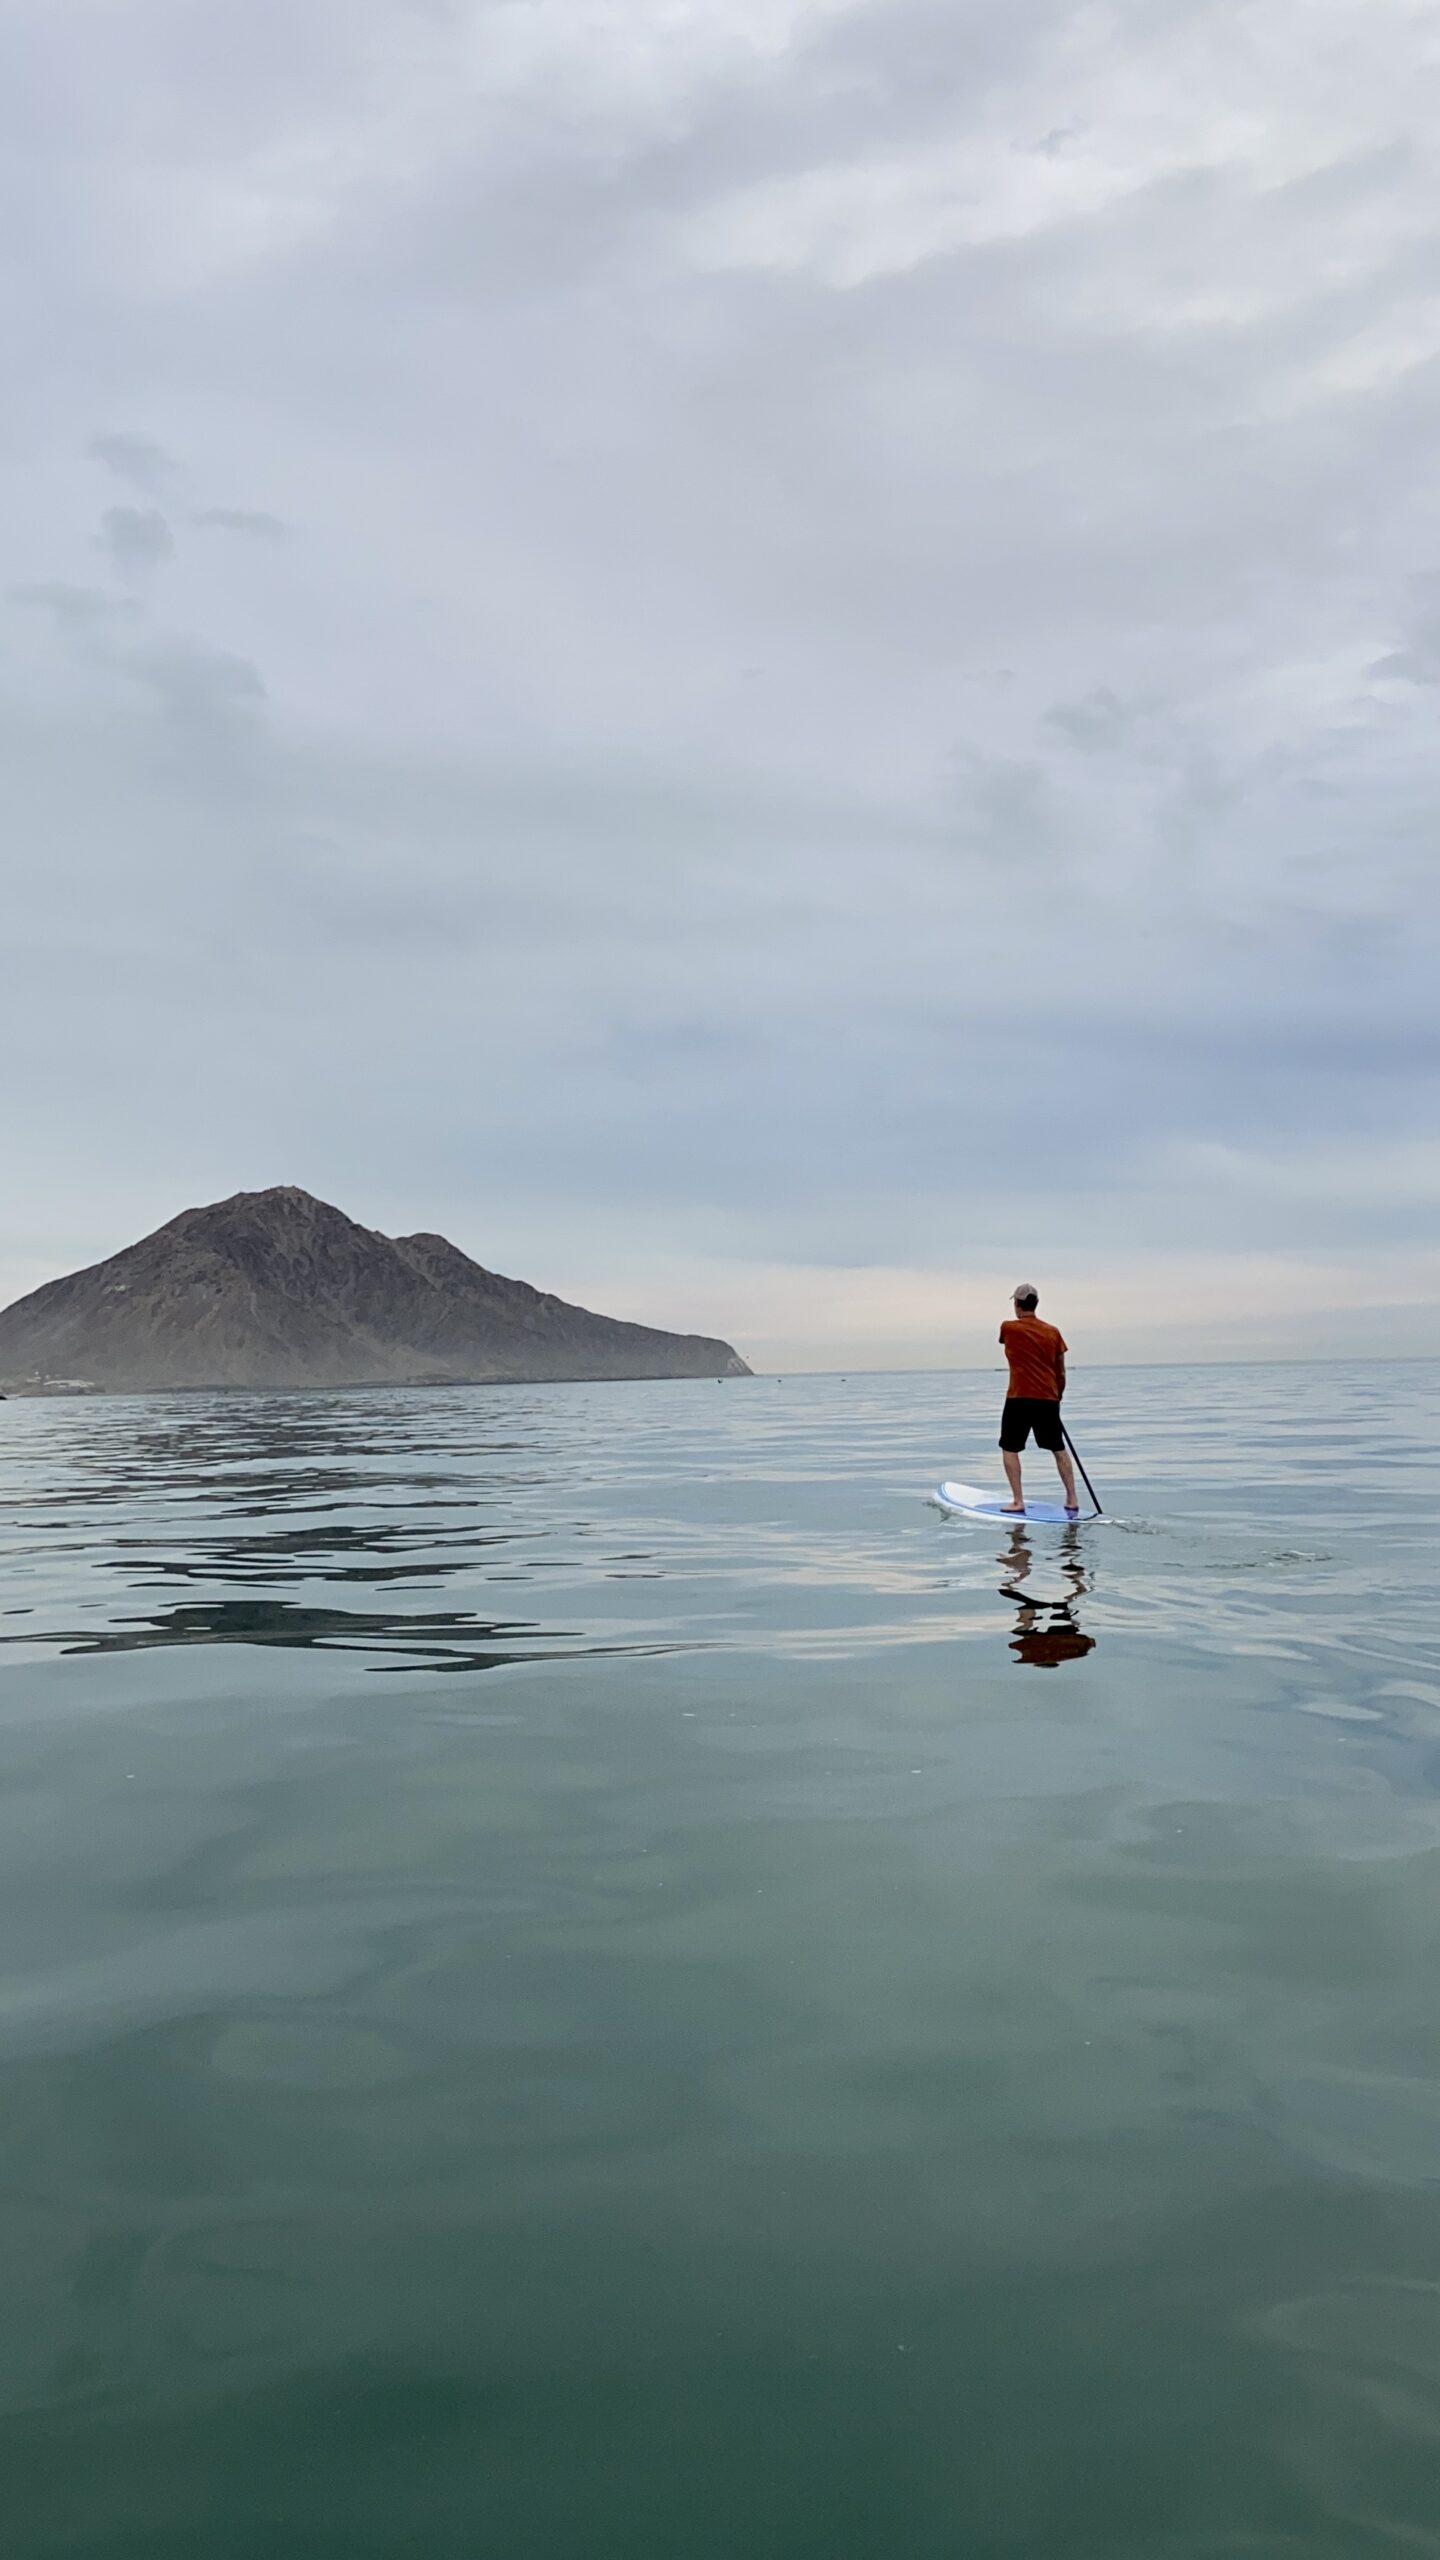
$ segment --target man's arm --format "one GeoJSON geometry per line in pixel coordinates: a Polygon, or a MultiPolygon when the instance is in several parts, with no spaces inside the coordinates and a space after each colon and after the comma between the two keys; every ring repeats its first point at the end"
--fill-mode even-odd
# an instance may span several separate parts
{"type": "Polygon", "coordinates": [[[1057,1400],[1063,1399],[1066,1389],[1066,1362],[1064,1350],[1056,1353],[1055,1366],[1057,1385],[1057,1400]]]}

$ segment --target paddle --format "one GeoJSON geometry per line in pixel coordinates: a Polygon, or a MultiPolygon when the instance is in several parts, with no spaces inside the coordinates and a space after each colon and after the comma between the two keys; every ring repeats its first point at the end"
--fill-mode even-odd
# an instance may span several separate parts
{"type": "Polygon", "coordinates": [[[1102,1507],[1086,1470],[1062,1417],[1061,1424],[1062,1436],[1084,1482],[1093,1504],[1096,1516],[1103,1516],[1102,1507]]]}

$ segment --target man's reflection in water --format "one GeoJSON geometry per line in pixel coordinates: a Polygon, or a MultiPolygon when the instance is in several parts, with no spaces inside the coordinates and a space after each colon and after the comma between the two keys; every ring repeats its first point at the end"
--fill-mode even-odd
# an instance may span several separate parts
{"type": "Polygon", "coordinates": [[[1000,1595],[1019,1603],[1015,1628],[1010,1639],[1010,1650],[1019,1662],[1044,1668],[1081,1658],[1095,1648],[1096,1639],[1086,1634],[1076,1621],[1075,1605],[1089,1590],[1077,1528],[1067,1526],[1061,1533],[1058,1566],[1069,1588],[1061,1597],[1047,1600],[1034,1599],[1016,1587],[1028,1579],[1034,1568],[1034,1554],[1023,1522],[1011,1530],[1008,1548],[998,1559],[1004,1569],[1000,1595]]]}

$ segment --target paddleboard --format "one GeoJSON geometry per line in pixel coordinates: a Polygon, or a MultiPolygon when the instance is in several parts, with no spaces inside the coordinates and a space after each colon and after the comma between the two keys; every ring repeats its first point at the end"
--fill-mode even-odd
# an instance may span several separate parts
{"type": "MultiPolygon", "coordinates": [[[[1076,1520],[1066,1512],[1061,1502],[1028,1499],[1023,1513],[1007,1512],[1003,1507],[1009,1496],[947,1480],[937,1488],[931,1499],[939,1508],[989,1522],[1004,1521],[1007,1525],[1046,1524],[1073,1526],[1076,1520]]],[[[1099,1516],[1092,1511],[1082,1511],[1077,1517],[1087,1520],[1099,1516]]]]}

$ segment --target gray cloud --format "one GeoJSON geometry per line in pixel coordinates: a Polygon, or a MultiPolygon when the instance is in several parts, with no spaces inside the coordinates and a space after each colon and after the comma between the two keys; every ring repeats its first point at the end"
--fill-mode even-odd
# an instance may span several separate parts
{"type": "Polygon", "coordinates": [[[42,22],[0,36],[36,261],[17,273],[14,437],[33,467],[3,526],[14,580],[0,718],[24,857],[8,920],[34,956],[6,1025],[19,1062],[49,1061],[10,1184],[38,1202],[93,1199],[97,1251],[186,1196],[293,1176],[393,1224],[448,1224],[486,1257],[593,1296],[675,1268],[754,1288],[803,1335],[815,1272],[1085,1266],[1121,1290],[1223,1253],[1281,1307],[1345,1257],[1440,1251],[1425,1142],[1440,1096],[1432,1023],[1440,907],[1430,852],[1440,620],[1427,576],[1435,394],[1433,81],[1404,0],[1336,12],[1322,55],[1281,0],[1273,60],[1248,44],[1242,0],[1127,0],[1104,21],[1071,0],[718,0],[686,13],[635,0],[620,21],[572,0],[516,11],[291,0],[189,42],[165,0],[128,0],[78,53],[42,22]],[[133,600],[84,588],[88,496],[51,459],[87,444],[144,504],[111,510],[105,545],[133,600]],[[187,521],[240,539],[175,545],[158,503],[181,489],[263,491],[279,512],[187,503],[187,521]],[[90,423],[141,414],[159,442],[90,423]],[[164,561],[165,631],[143,601],[164,561]]]}
{"type": "Polygon", "coordinates": [[[278,517],[265,511],[222,507],[215,507],[196,511],[191,520],[199,525],[268,541],[285,540],[289,529],[278,517]]]}
{"type": "Polygon", "coordinates": [[[1408,627],[1404,644],[1372,662],[1369,673],[1382,679],[1397,679],[1418,685],[1440,684],[1440,575],[1431,573],[1413,581],[1411,610],[1406,618],[1408,627]]]}
{"type": "Polygon", "coordinates": [[[84,641],[110,630],[132,617],[137,609],[130,599],[119,599],[106,592],[48,580],[10,589],[11,602],[45,615],[65,640],[84,641]]]}
{"type": "Polygon", "coordinates": [[[146,495],[163,499],[179,476],[179,467],[161,447],[148,437],[130,431],[112,431],[91,436],[85,448],[90,456],[102,462],[117,478],[146,495]]]}
{"type": "Polygon", "coordinates": [[[157,510],[117,506],[105,510],[97,545],[108,553],[118,572],[125,578],[135,578],[169,561],[175,553],[174,539],[165,517],[157,510]]]}
{"type": "Polygon", "coordinates": [[[228,725],[237,713],[243,716],[266,700],[263,679],[255,666],[236,654],[172,639],[129,650],[117,662],[133,680],[149,691],[167,714],[183,725],[207,729],[228,725]]]}
{"type": "Polygon", "coordinates": [[[1088,751],[1101,751],[1118,747],[1130,731],[1137,715],[1133,707],[1125,704],[1107,687],[1099,685],[1077,700],[1052,704],[1044,716],[1049,725],[1063,733],[1077,746],[1088,751]]]}

